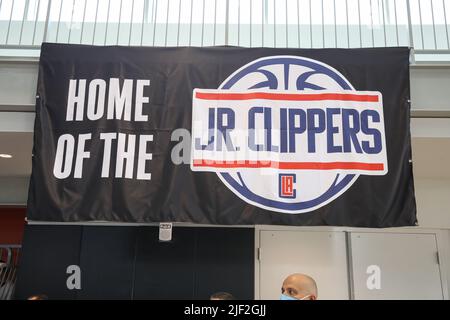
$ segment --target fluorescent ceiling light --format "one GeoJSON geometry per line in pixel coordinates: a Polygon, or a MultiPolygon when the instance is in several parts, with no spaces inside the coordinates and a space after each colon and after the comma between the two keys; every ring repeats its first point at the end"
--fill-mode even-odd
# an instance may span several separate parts
{"type": "Polygon", "coordinates": [[[12,155],[10,154],[0,154],[0,158],[12,158],[12,155]]]}

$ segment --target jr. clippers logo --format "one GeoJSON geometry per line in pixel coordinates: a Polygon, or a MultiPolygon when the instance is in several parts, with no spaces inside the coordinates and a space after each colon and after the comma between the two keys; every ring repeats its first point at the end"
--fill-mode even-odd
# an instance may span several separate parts
{"type": "Polygon", "coordinates": [[[195,89],[193,95],[192,148],[191,170],[196,171],[209,171],[216,172],[225,185],[244,201],[265,209],[288,213],[301,213],[311,211],[323,206],[343,194],[361,175],[383,175],[387,173],[387,162],[382,97],[381,93],[370,91],[356,91],[348,80],[335,69],[321,62],[299,56],[272,56],[256,60],[242,67],[225,80],[217,90],[195,89]]]}

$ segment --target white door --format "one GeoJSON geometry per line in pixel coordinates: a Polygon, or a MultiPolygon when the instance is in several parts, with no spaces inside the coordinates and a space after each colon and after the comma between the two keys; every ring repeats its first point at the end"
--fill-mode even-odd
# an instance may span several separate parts
{"type": "Polygon", "coordinates": [[[348,280],[345,233],[341,232],[314,232],[292,231],[268,231],[260,230],[259,280],[259,290],[256,294],[256,298],[276,300],[280,298],[282,283],[285,277],[292,273],[303,273],[309,275],[315,279],[318,287],[318,299],[349,299],[349,284],[348,280]]]}
{"type": "Polygon", "coordinates": [[[437,252],[436,238],[434,234],[379,233],[351,233],[351,243],[354,299],[443,299],[443,294],[437,252]]]}

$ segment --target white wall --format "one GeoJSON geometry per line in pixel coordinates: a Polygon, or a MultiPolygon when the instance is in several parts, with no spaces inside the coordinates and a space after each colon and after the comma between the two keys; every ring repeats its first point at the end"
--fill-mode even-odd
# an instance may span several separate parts
{"type": "MultiPolygon", "coordinates": [[[[419,225],[425,228],[443,228],[450,229],[450,138],[446,137],[429,137],[415,136],[412,142],[414,181],[415,181],[415,190],[417,205],[419,225]]],[[[450,122],[448,128],[450,131],[450,122]]]]}
{"type": "Polygon", "coordinates": [[[24,106],[34,105],[37,85],[38,69],[38,65],[37,61],[33,62],[34,61],[26,62],[20,61],[0,60],[0,106],[12,106],[17,108],[17,111],[22,111],[24,106]]]}
{"type": "Polygon", "coordinates": [[[448,65],[439,65],[417,66],[411,67],[410,75],[411,81],[411,92],[412,108],[418,110],[450,110],[450,91],[447,89],[450,88],[450,64],[448,65]]]}
{"type": "Polygon", "coordinates": [[[450,179],[441,179],[419,178],[415,177],[415,184],[419,226],[426,228],[445,228],[450,229],[450,179]]]}
{"type": "Polygon", "coordinates": [[[448,299],[450,295],[450,232],[446,230],[417,227],[381,229],[337,227],[307,227],[273,226],[264,225],[255,227],[255,244],[261,254],[255,256],[255,298],[260,299],[277,299],[280,293],[279,288],[282,281],[288,274],[296,272],[312,275],[320,285],[319,299],[348,299],[347,289],[354,298],[379,299],[433,298],[448,299]],[[366,280],[369,276],[366,272],[368,265],[379,265],[381,269],[381,290],[366,290],[366,280]],[[342,248],[342,239],[335,239],[330,243],[330,234],[338,234],[348,233],[347,246],[342,248]],[[345,292],[335,291],[336,285],[345,292]],[[360,234],[364,241],[356,239],[360,234]],[[426,284],[431,278],[433,285],[426,284]],[[417,255],[416,249],[420,251],[422,255],[417,255]],[[439,252],[439,264],[436,256],[439,252]],[[428,288],[424,289],[424,282],[428,288]],[[346,254],[348,259],[345,264],[346,254]]]}
{"type": "Polygon", "coordinates": [[[29,177],[0,177],[0,205],[21,205],[26,204],[27,200],[29,181],[29,177]]]}

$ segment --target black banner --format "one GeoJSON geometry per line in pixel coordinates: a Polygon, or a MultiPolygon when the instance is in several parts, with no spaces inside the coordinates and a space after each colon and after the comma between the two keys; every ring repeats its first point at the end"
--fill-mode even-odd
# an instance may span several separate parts
{"type": "Polygon", "coordinates": [[[342,49],[285,49],[220,47],[190,48],[102,47],[74,45],[42,44],[37,94],[33,162],[28,204],[28,220],[71,222],[91,221],[146,222],[189,222],[207,224],[250,224],[321,225],[384,227],[416,225],[416,212],[411,159],[409,69],[409,50],[404,48],[342,49]]]}

